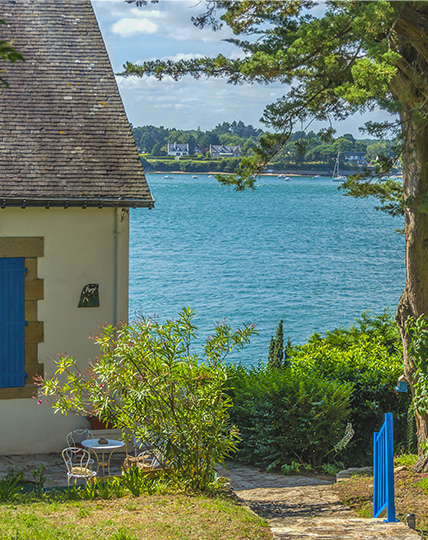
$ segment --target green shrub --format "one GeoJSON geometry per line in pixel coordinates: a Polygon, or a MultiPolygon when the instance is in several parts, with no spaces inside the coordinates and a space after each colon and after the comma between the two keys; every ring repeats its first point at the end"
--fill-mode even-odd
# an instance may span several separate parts
{"type": "Polygon", "coordinates": [[[155,484],[154,479],[148,476],[139,468],[133,463],[128,470],[123,473],[121,480],[121,482],[130,493],[136,497],[138,497],[144,493],[149,495],[153,494],[155,488],[155,484]]]}
{"type": "Polygon", "coordinates": [[[143,317],[132,325],[124,324],[117,328],[105,326],[96,340],[102,352],[85,372],[80,371],[72,357],[63,356],[56,360],[56,375],[48,380],[39,380],[41,391],[56,410],[65,413],[72,412],[84,415],[93,414],[126,432],[129,438],[134,434],[138,440],[149,443],[159,457],[160,464],[167,474],[172,476],[190,490],[202,490],[207,488],[215,477],[215,465],[236,449],[237,435],[229,421],[230,400],[223,395],[227,377],[227,368],[222,361],[232,349],[242,347],[256,331],[250,326],[234,331],[227,324],[218,324],[213,333],[203,345],[203,355],[195,354],[193,348],[197,330],[193,322],[194,312],[184,307],[176,320],[168,320],[162,324],[155,319],[143,317]]]}
{"type": "Polygon", "coordinates": [[[417,454],[413,454],[409,453],[410,454],[404,454],[395,456],[394,459],[394,467],[396,467],[405,466],[409,468],[413,467],[416,463],[418,458],[417,454]]]}
{"type": "Polygon", "coordinates": [[[19,479],[15,478],[7,477],[0,480],[0,501],[4,502],[8,502],[14,500],[22,488],[19,484],[19,479]]]}
{"type": "Polygon", "coordinates": [[[395,441],[397,445],[406,441],[408,420],[407,413],[411,398],[409,394],[396,393],[395,388],[398,377],[403,372],[401,346],[395,333],[395,323],[390,327],[386,324],[380,334],[373,325],[357,327],[353,326],[348,329],[341,329],[328,333],[325,337],[313,336],[307,344],[293,349],[290,360],[294,369],[310,371],[313,376],[343,383],[352,383],[353,388],[349,402],[351,411],[349,419],[356,434],[341,457],[354,466],[369,464],[371,461],[373,432],[377,432],[382,425],[386,411],[394,413],[394,429],[395,441]]]}
{"type": "Polygon", "coordinates": [[[386,412],[394,412],[394,430],[396,446],[411,449],[411,443],[406,445],[413,418],[408,413],[411,400],[410,394],[396,393],[395,387],[402,370],[402,352],[400,335],[394,320],[387,312],[374,318],[365,313],[356,323],[348,328],[339,328],[322,335],[315,334],[302,346],[287,346],[287,361],[283,367],[272,365],[249,368],[234,366],[229,369],[229,391],[234,403],[230,418],[236,424],[242,438],[237,458],[246,462],[270,468],[288,467],[295,460],[317,466],[334,461],[336,456],[348,466],[370,465],[372,458],[373,433],[381,427],[386,412]],[[354,436],[344,448],[336,446],[343,437],[347,419],[352,425],[354,436]]]}
{"type": "Polygon", "coordinates": [[[312,373],[290,368],[280,369],[268,366],[260,365],[254,368],[247,369],[241,366],[230,367],[229,374],[230,393],[235,404],[231,412],[231,420],[237,425],[241,438],[237,455],[240,460],[260,466],[267,467],[275,461],[280,465],[291,463],[297,459],[312,466],[320,466],[324,457],[342,437],[349,414],[349,401],[352,390],[352,384],[322,379],[312,373]]]}

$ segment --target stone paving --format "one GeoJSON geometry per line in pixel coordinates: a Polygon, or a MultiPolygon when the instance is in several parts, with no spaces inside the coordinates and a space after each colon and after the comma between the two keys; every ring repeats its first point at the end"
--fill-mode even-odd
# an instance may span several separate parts
{"type": "Polygon", "coordinates": [[[275,540],[420,540],[420,536],[402,523],[389,524],[380,519],[366,519],[356,517],[350,510],[342,504],[332,488],[330,481],[320,478],[296,476],[283,476],[278,474],[261,472],[253,468],[233,463],[227,463],[227,469],[219,468],[219,474],[228,478],[239,500],[257,514],[265,518],[269,523],[275,540]]]}
{"type": "MultiPolygon", "coordinates": [[[[419,535],[402,523],[388,524],[381,520],[358,518],[347,507],[343,506],[332,488],[330,481],[321,478],[297,476],[287,476],[271,473],[261,472],[254,468],[234,463],[227,463],[227,469],[218,468],[219,474],[228,478],[239,500],[252,511],[265,518],[269,522],[274,540],[420,540],[419,535]]],[[[47,487],[67,486],[66,468],[60,454],[41,454],[28,456],[0,456],[0,479],[10,470],[24,471],[26,478],[32,480],[31,471],[46,464],[47,487]]],[[[125,453],[116,453],[112,455],[111,470],[112,474],[119,474],[125,457],[125,453]]]]}
{"type": "MultiPolygon", "coordinates": [[[[39,468],[43,465],[46,465],[45,474],[47,479],[45,487],[60,487],[67,486],[67,480],[66,467],[60,453],[53,453],[51,454],[36,454],[28,456],[0,456],[0,478],[3,478],[11,469],[17,472],[24,471],[25,479],[31,482],[33,479],[31,471],[39,468]]],[[[111,473],[114,475],[121,473],[121,467],[125,457],[125,453],[113,453],[111,461],[111,473]]],[[[84,483],[84,480],[79,480],[78,483],[84,483]]]]}

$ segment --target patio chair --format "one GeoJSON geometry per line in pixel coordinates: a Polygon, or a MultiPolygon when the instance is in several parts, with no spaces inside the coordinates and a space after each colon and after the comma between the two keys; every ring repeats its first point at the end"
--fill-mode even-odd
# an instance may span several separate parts
{"type": "Polygon", "coordinates": [[[70,486],[70,479],[73,478],[77,479],[82,478],[88,482],[93,480],[97,471],[93,471],[91,467],[93,463],[93,460],[91,460],[89,451],[83,448],[69,447],[62,450],[62,456],[67,468],[67,485],[70,486]]]}
{"type": "Polygon", "coordinates": [[[78,429],[74,430],[67,434],[66,438],[67,446],[72,447],[82,448],[81,441],[88,439],[94,439],[92,432],[87,429],[78,429]]]}
{"type": "Polygon", "coordinates": [[[139,458],[144,464],[148,465],[151,469],[155,469],[162,468],[164,463],[163,455],[163,451],[162,444],[157,445],[147,442],[143,442],[134,435],[133,437],[134,455],[138,462],[139,458]]]}
{"type": "MultiPolygon", "coordinates": [[[[94,439],[92,432],[87,429],[78,429],[74,430],[67,434],[66,439],[67,447],[72,447],[80,449],[84,447],[81,444],[83,440],[90,439],[94,439]]],[[[91,458],[89,462],[92,465],[95,461],[91,458]]]]}

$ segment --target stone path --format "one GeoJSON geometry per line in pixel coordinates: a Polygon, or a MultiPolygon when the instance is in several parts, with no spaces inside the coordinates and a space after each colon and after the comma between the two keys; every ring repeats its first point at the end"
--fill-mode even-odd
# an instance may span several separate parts
{"type": "Polygon", "coordinates": [[[219,475],[228,477],[239,500],[256,513],[266,519],[269,523],[275,540],[420,540],[420,536],[402,523],[390,524],[380,519],[370,519],[358,518],[346,507],[341,504],[329,481],[317,478],[297,476],[283,476],[278,474],[261,472],[253,468],[229,462],[226,469],[219,469],[219,475]]]}
{"type": "MultiPolygon", "coordinates": [[[[318,478],[295,476],[285,476],[277,474],[261,472],[253,468],[233,463],[227,463],[227,470],[220,468],[218,472],[222,476],[228,477],[239,500],[253,511],[266,519],[269,523],[275,540],[421,540],[417,534],[402,523],[387,524],[380,520],[358,518],[346,507],[341,504],[329,481],[318,478]]],[[[42,454],[29,456],[0,456],[0,479],[11,469],[24,472],[27,479],[32,480],[31,471],[38,468],[42,465],[46,465],[47,487],[67,486],[66,470],[60,454],[42,454]]],[[[113,454],[111,473],[118,474],[124,458],[124,454],[113,454]]]]}
{"type": "MultiPolygon", "coordinates": [[[[51,454],[36,454],[29,456],[0,456],[0,478],[2,478],[12,469],[16,472],[24,471],[25,479],[31,481],[33,480],[31,472],[36,469],[40,468],[42,465],[46,465],[45,474],[47,479],[45,487],[61,487],[67,485],[66,467],[60,453],[53,453],[51,454]]],[[[112,474],[120,474],[122,465],[125,457],[123,453],[114,453],[111,462],[111,470],[112,474]]],[[[79,480],[78,483],[84,483],[84,480],[79,480]]]]}

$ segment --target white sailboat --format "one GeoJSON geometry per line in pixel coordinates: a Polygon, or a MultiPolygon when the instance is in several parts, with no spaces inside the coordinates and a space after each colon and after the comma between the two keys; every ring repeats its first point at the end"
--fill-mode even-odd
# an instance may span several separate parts
{"type": "Polygon", "coordinates": [[[337,182],[342,182],[347,179],[346,178],[345,176],[341,175],[340,176],[339,159],[340,152],[338,151],[333,171],[332,176],[332,181],[337,182]]]}

